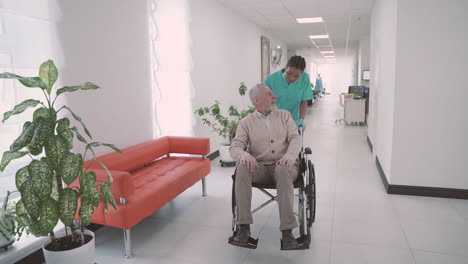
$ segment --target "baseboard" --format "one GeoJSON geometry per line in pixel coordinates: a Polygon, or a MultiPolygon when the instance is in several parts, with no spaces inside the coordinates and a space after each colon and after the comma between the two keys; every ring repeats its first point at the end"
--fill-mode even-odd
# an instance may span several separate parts
{"type": "Polygon", "coordinates": [[[217,150],[207,155],[207,158],[211,160],[213,160],[218,157],[219,157],[220,153],[219,155],[219,150],[217,150]]]}
{"type": "Polygon", "coordinates": [[[367,135],[367,142],[371,152],[373,152],[373,146],[371,141],[369,137],[367,135]]]}
{"type": "Polygon", "coordinates": [[[445,188],[433,187],[416,186],[400,185],[392,185],[390,184],[388,188],[387,193],[391,194],[410,195],[419,196],[436,197],[443,198],[464,199],[468,199],[468,190],[464,189],[445,188]]]}
{"type": "Polygon", "coordinates": [[[381,165],[381,164],[377,156],[376,157],[376,165],[380,176],[385,188],[388,194],[388,192],[389,184],[381,165]]]}
{"type": "Polygon", "coordinates": [[[378,170],[387,193],[390,194],[408,195],[419,196],[434,197],[445,198],[464,199],[468,199],[468,190],[466,189],[445,188],[435,187],[416,186],[404,185],[397,185],[389,184],[381,165],[379,160],[376,155],[376,165],[378,170]]]}

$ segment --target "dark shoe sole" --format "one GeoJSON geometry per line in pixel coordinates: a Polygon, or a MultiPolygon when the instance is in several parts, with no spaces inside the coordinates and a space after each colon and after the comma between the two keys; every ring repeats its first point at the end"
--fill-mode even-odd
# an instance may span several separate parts
{"type": "Polygon", "coordinates": [[[306,236],[304,236],[296,239],[297,243],[298,241],[298,246],[294,247],[291,247],[287,248],[283,247],[283,242],[281,239],[281,250],[300,250],[309,249],[310,240],[309,242],[306,236]]]}
{"type": "Polygon", "coordinates": [[[258,239],[255,239],[251,237],[250,236],[247,243],[240,243],[234,240],[234,236],[233,236],[228,239],[228,243],[232,245],[242,247],[252,249],[257,249],[258,239]]]}

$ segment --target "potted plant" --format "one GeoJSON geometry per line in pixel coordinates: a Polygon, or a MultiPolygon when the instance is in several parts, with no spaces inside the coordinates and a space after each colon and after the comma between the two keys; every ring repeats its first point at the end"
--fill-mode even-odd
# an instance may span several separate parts
{"type": "MultiPolygon", "coordinates": [[[[198,115],[202,120],[204,125],[211,127],[213,131],[226,140],[225,142],[221,142],[219,147],[220,157],[220,161],[222,165],[235,165],[235,162],[229,154],[229,150],[230,144],[235,135],[239,121],[250,113],[254,112],[256,108],[249,106],[245,110],[245,107],[241,110],[232,104],[228,109],[228,114],[223,114],[221,110],[221,105],[219,101],[215,101],[213,105],[196,109],[194,113],[198,115]]],[[[241,96],[245,95],[247,88],[243,82],[241,82],[238,91],[241,96]]]]}
{"type": "Polygon", "coordinates": [[[25,100],[3,115],[2,123],[14,115],[20,114],[29,108],[38,108],[34,111],[32,120],[24,123],[22,132],[19,136],[11,145],[9,150],[4,151],[0,165],[0,171],[3,171],[12,160],[28,155],[31,159],[30,164],[16,171],[16,185],[22,198],[16,203],[16,218],[19,225],[25,227],[27,231],[36,236],[49,236],[49,240],[44,243],[43,250],[47,263],[94,263],[94,234],[84,228],[89,224],[95,208],[102,198],[107,212],[108,203],[117,209],[115,200],[111,192],[112,176],[105,166],[95,158],[94,148],[101,146],[106,146],[120,152],[114,145],[96,142],[89,142],[76,126],[72,126],[70,121],[67,117],[57,118],[59,112],[67,110],[80,125],[88,138],[92,139],[91,134],[79,116],[74,113],[68,106],[64,105],[59,108],[55,106],[56,100],[63,93],[81,90],[91,90],[98,89],[98,85],[88,82],[75,86],[68,86],[58,89],[52,94],[53,85],[58,78],[58,71],[52,60],[48,60],[40,65],[39,77],[24,77],[9,73],[1,73],[0,78],[7,79],[15,79],[28,88],[38,88],[43,90],[45,101],[31,99],[25,100]],[[96,181],[96,174],[83,168],[83,162],[86,158],[86,153],[91,153],[95,162],[99,162],[108,175],[108,181],[96,181]],[[72,153],[74,136],[81,142],[86,144],[84,155],[72,153]],[[65,226],[63,234],[55,234],[54,229],[58,224],[60,220],[65,226]],[[81,219],[77,226],[74,225],[75,214],[81,219]],[[63,254],[70,254],[74,257],[61,258],[63,254]],[[70,185],[75,181],[79,183],[79,187],[70,185]]]}
{"type": "Polygon", "coordinates": [[[9,200],[11,194],[15,193],[16,191],[13,192],[7,191],[7,195],[0,208],[0,248],[5,248],[5,249],[9,246],[14,242],[17,236],[18,240],[19,240],[25,227],[20,225],[16,221],[16,212],[15,208],[17,203],[9,200]]]}

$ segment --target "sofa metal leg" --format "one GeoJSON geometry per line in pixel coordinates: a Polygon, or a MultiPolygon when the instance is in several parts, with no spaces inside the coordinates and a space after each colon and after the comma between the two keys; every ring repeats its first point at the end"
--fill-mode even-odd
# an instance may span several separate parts
{"type": "Polygon", "coordinates": [[[207,196],[206,187],[206,177],[205,177],[203,178],[202,179],[202,196],[205,197],[207,196]]]}
{"type": "Polygon", "coordinates": [[[132,253],[131,242],[131,234],[130,229],[124,229],[124,235],[125,253],[125,257],[126,259],[130,259],[134,257],[134,254],[132,253]]]}

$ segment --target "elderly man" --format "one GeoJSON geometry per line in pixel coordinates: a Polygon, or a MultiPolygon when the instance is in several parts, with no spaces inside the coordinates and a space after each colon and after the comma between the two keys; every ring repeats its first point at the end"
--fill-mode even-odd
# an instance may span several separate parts
{"type": "Polygon", "coordinates": [[[251,211],[252,182],[261,183],[276,183],[280,218],[280,229],[282,233],[282,249],[296,249],[300,246],[292,234],[292,229],[298,226],[293,209],[294,193],[294,182],[298,176],[299,164],[297,160],[301,147],[301,140],[294,121],[289,111],[276,109],[276,97],[265,84],[258,84],[249,90],[249,95],[252,102],[257,111],[250,114],[241,120],[237,129],[236,136],[233,140],[230,149],[230,154],[238,163],[235,184],[235,190],[237,209],[237,217],[236,222],[238,232],[232,240],[232,244],[240,246],[247,246],[250,235],[250,226],[253,222],[251,211]]]}

